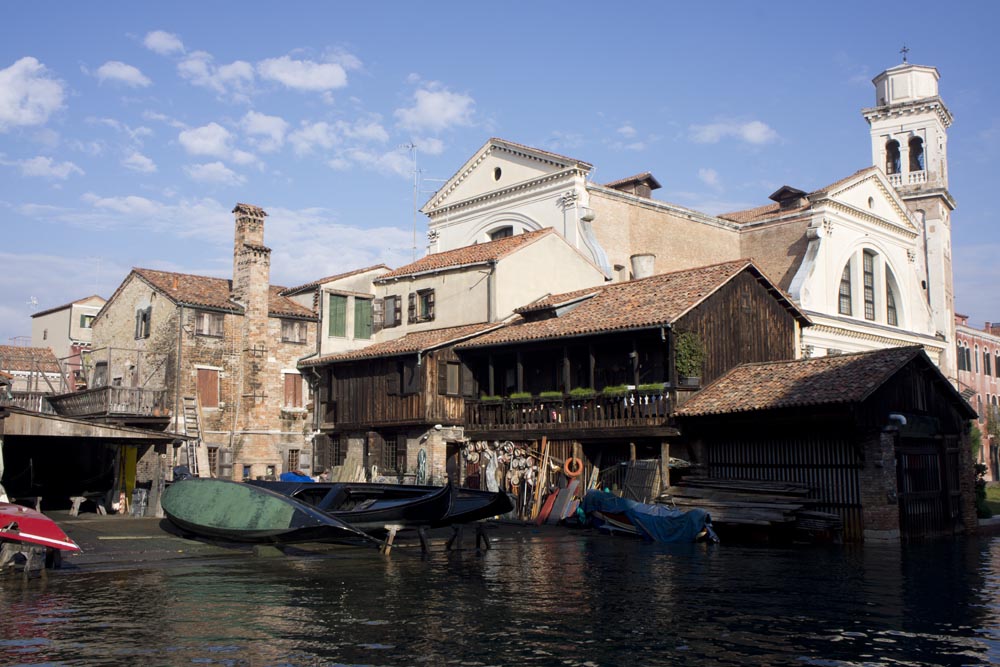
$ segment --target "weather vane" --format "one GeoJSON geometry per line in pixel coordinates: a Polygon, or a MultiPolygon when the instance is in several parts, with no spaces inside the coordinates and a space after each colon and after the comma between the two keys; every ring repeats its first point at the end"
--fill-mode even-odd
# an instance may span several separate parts
{"type": "Polygon", "coordinates": [[[903,64],[907,63],[907,56],[910,50],[905,44],[904,44],[900,52],[902,54],[903,58],[903,64]]]}

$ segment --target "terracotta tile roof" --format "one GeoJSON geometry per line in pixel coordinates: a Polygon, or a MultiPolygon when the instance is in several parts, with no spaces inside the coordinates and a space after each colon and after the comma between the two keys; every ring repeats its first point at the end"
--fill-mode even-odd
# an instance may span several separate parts
{"type": "Polygon", "coordinates": [[[375,281],[377,282],[393,278],[472,264],[483,263],[492,260],[497,260],[515,251],[521,247],[546,235],[557,233],[551,227],[536,231],[527,232],[485,243],[475,244],[452,250],[428,255],[417,261],[384,274],[375,281]]]}
{"type": "Polygon", "coordinates": [[[469,325],[438,329],[433,329],[410,333],[400,338],[375,344],[356,350],[307,359],[300,362],[300,366],[313,366],[348,361],[405,355],[432,349],[456,342],[502,326],[498,323],[480,323],[469,325]]]}
{"type": "MultiPolygon", "coordinates": [[[[735,413],[794,407],[858,403],[863,401],[913,359],[921,357],[930,368],[935,368],[920,346],[907,346],[854,354],[822,357],[802,360],[747,364],[738,366],[696,394],[676,414],[680,416],[694,416],[735,413]]],[[[947,380],[941,374],[942,385],[946,385],[957,400],[963,400],[947,380]]]]}
{"type": "Polygon", "coordinates": [[[32,318],[41,316],[69,308],[74,305],[93,299],[101,299],[102,303],[105,302],[103,298],[96,294],[76,300],[75,301],[41,311],[31,315],[32,318]]]}
{"type": "MultiPolygon", "coordinates": [[[[765,205],[750,209],[721,214],[716,217],[740,224],[746,224],[761,221],[779,215],[785,215],[805,210],[811,207],[811,202],[801,206],[782,209],[778,202],[765,205]]],[[[826,186],[810,192],[807,196],[811,199],[819,197],[868,172],[877,170],[873,165],[859,170],[852,174],[826,186]]]]}
{"type": "Polygon", "coordinates": [[[7,371],[34,371],[38,370],[47,373],[60,373],[60,367],[53,351],[49,348],[28,347],[0,345],[0,369],[7,371]]]}
{"type": "Polygon", "coordinates": [[[620,179],[604,184],[603,187],[609,188],[613,189],[625,184],[636,183],[648,180],[650,183],[651,189],[658,189],[662,187],[652,173],[647,171],[635,175],[620,179]]]}
{"type": "MultiPolygon", "coordinates": [[[[227,279],[193,275],[139,268],[133,268],[134,273],[176,303],[193,306],[201,306],[236,313],[243,313],[243,308],[231,300],[231,281],[227,279]]],[[[313,311],[283,296],[284,287],[271,285],[269,296],[269,315],[274,316],[285,316],[315,319],[316,315],[313,311]]]]}
{"type": "Polygon", "coordinates": [[[318,279],[305,284],[294,287],[284,289],[282,295],[291,295],[311,290],[322,284],[346,278],[363,273],[380,269],[391,270],[384,264],[370,266],[318,279]]]}
{"type": "Polygon", "coordinates": [[[673,323],[743,270],[750,269],[767,284],[800,321],[809,321],[747,258],[718,264],[654,276],[546,297],[518,310],[519,316],[506,326],[457,347],[467,348],[550,339],[620,330],[650,328],[673,323]],[[536,319],[529,314],[575,302],[575,306],[556,317],[536,319]]]}

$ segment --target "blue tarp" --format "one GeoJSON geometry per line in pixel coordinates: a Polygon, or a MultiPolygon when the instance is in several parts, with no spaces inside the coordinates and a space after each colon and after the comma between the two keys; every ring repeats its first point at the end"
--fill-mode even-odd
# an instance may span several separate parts
{"type": "Polygon", "coordinates": [[[279,481],[286,482],[311,482],[315,481],[311,477],[295,471],[281,473],[279,477],[279,481]]]}
{"type": "Polygon", "coordinates": [[[585,496],[580,507],[588,517],[595,512],[623,515],[633,524],[646,539],[657,542],[694,542],[698,536],[711,522],[708,512],[696,508],[685,511],[670,508],[663,505],[645,504],[615,496],[603,491],[591,490],[585,496]]]}

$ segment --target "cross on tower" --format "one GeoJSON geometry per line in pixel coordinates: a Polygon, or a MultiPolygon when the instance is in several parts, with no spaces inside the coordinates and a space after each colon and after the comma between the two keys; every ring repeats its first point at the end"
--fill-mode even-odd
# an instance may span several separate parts
{"type": "Polygon", "coordinates": [[[903,57],[903,64],[907,63],[907,55],[910,50],[909,48],[905,46],[905,43],[904,45],[900,51],[903,57]]]}

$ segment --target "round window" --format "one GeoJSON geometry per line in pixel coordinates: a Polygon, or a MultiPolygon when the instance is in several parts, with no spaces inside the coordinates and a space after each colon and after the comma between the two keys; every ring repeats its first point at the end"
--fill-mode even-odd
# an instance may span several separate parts
{"type": "Polygon", "coordinates": [[[499,181],[501,177],[502,173],[502,171],[500,167],[496,167],[494,170],[493,174],[494,178],[495,181],[499,181]]]}

